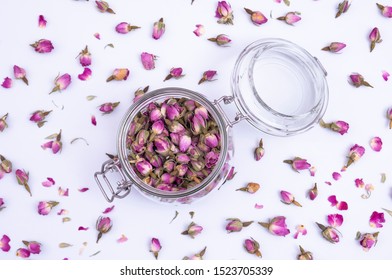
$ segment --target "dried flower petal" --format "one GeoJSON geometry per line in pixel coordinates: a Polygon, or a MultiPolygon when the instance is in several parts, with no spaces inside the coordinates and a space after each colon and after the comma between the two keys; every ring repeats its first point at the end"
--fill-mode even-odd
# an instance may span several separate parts
{"type": "Polygon", "coordinates": [[[63,242],[59,244],[59,248],[67,248],[72,246],[74,245],[67,243],[63,242]]]}
{"type": "Polygon", "coordinates": [[[385,81],[388,81],[388,79],[390,75],[387,71],[383,70],[382,72],[382,76],[385,81]]]}
{"type": "Polygon", "coordinates": [[[95,127],[97,124],[96,117],[93,115],[91,117],[91,122],[95,127]]]}
{"type": "Polygon", "coordinates": [[[374,27],[369,35],[369,39],[371,43],[370,48],[370,52],[372,52],[374,50],[376,43],[381,43],[382,41],[380,33],[378,28],[376,27],[374,27]]]}
{"type": "Polygon", "coordinates": [[[233,11],[230,4],[228,2],[224,1],[219,1],[215,12],[215,17],[219,19],[218,20],[217,22],[223,24],[233,24],[234,14],[233,16],[233,11]]]}
{"type": "Polygon", "coordinates": [[[68,188],[64,189],[60,187],[59,186],[58,191],[59,196],[69,196],[69,190],[68,188]]]}
{"type": "Polygon", "coordinates": [[[94,33],[94,37],[98,39],[99,41],[101,38],[99,33],[98,33],[94,33]]]}
{"type": "Polygon", "coordinates": [[[60,203],[56,201],[40,201],[38,204],[38,213],[41,215],[47,215],[51,212],[52,208],[58,205],[60,203]]]}
{"type": "Polygon", "coordinates": [[[307,231],[304,225],[298,225],[296,228],[296,233],[294,235],[294,239],[297,239],[299,235],[299,234],[306,235],[307,233],[307,231]]]}
{"type": "Polygon", "coordinates": [[[381,151],[383,142],[382,141],[380,137],[373,137],[370,142],[370,145],[372,149],[373,150],[377,152],[381,151]]]}
{"type": "Polygon", "coordinates": [[[244,246],[248,253],[253,254],[254,254],[259,257],[262,257],[262,255],[259,249],[260,249],[260,246],[258,242],[252,238],[250,239],[246,239],[244,243],[244,246]]]}
{"type": "Polygon", "coordinates": [[[332,53],[337,53],[339,52],[346,47],[346,44],[339,42],[333,42],[331,43],[330,44],[330,45],[323,48],[321,49],[324,51],[328,51],[332,53]]]}
{"type": "Polygon", "coordinates": [[[337,172],[333,172],[332,175],[333,179],[337,181],[338,180],[340,180],[342,176],[341,175],[341,174],[337,172]]]}
{"type": "Polygon", "coordinates": [[[27,249],[23,248],[19,248],[18,250],[17,248],[16,255],[17,257],[24,258],[29,258],[30,256],[30,251],[27,249]]]}
{"type": "Polygon", "coordinates": [[[349,76],[350,78],[351,84],[357,88],[361,86],[364,86],[373,88],[373,86],[368,83],[361,74],[357,73],[354,73],[349,76]]]}
{"type": "Polygon", "coordinates": [[[150,252],[152,252],[156,260],[157,258],[158,260],[158,256],[160,251],[162,247],[159,240],[160,239],[154,238],[151,239],[150,252]]]}
{"type": "Polygon", "coordinates": [[[96,223],[96,229],[98,232],[96,243],[98,243],[98,242],[102,236],[102,235],[107,233],[111,230],[112,226],[112,221],[109,217],[99,216],[96,223]]]}
{"type": "Polygon", "coordinates": [[[88,227],[79,226],[78,231],[86,231],[90,228],[88,227]]]}
{"type": "Polygon", "coordinates": [[[62,138],[62,131],[61,129],[59,133],[56,133],[47,137],[47,139],[56,139],[47,142],[41,145],[41,148],[45,150],[46,149],[51,149],[53,154],[56,154],[61,151],[62,147],[61,136],[62,138]]]}
{"type": "Polygon", "coordinates": [[[28,84],[28,79],[26,77],[26,73],[25,69],[22,68],[16,65],[13,66],[14,75],[15,79],[21,79],[27,86],[28,84]]]}
{"type": "Polygon", "coordinates": [[[147,70],[151,70],[155,68],[155,60],[158,58],[153,54],[145,52],[142,52],[141,55],[141,61],[144,68],[145,69],[147,70]]]}
{"type": "Polygon", "coordinates": [[[106,208],[103,212],[103,214],[108,214],[109,213],[114,209],[115,205],[111,205],[113,206],[106,208]]]}
{"type": "Polygon", "coordinates": [[[80,192],[85,192],[89,190],[89,188],[81,188],[77,190],[80,192]]]}
{"type": "Polygon", "coordinates": [[[32,44],[30,44],[31,48],[32,46],[36,52],[41,53],[50,53],[54,48],[54,47],[51,41],[46,39],[41,39],[32,44]]]}
{"type": "Polygon", "coordinates": [[[45,28],[47,23],[47,21],[43,15],[39,15],[38,22],[39,29],[40,28],[45,28]]]}
{"type": "Polygon", "coordinates": [[[79,74],[78,77],[80,80],[85,81],[90,79],[92,74],[92,72],[90,68],[86,67],[85,67],[83,71],[83,73],[79,74]]]}
{"type": "Polygon", "coordinates": [[[136,29],[138,29],[141,27],[131,25],[131,24],[126,22],[122,22],[118,24],[117,24],[115,28],[116,32],[122,34],[126,34],[136,29]]]}
{"type": "Polygon", "coordinates": [[[310,174],[313,178],[314,177],[317,170],[318,169],[314,166],[311,166],[309,169],[310,174]]]}
{"type": "Polygon", "coordinates": [[[107,78],[106,82],[109,82],[113,80],[119,81],[123,80],[126,81],[130,73],[129,69],[125,68],[118,68],[114,70],[112,75],[107,78]]]}
{"type": "Polygon", "coordinates": [[[259,26],[266,23],[268,20],[268,18],[263,15],[260,11],[253,11],[247,8],[244,8],[244,9],[250,16],[251,20],[255,25],[259,26]]]}
{"type": "Polygon", "coordinates": [[[205,33],[205,29],[203,25],[202,24],[198,24],[197,23],[196,28],[193,32],[196,36],[200,37],[201,36],[205,33]]]}
{"type": "Polygon", "coordinates": [[[217,71],[213,70],[208,70],[204,72],[201,79],[199,80],[198,84],[200,84],[206,81],[213,81],[213,79],[217,73],[217,71]]]}
{"type": "Polygon", "coordinates": [[[358,231],[356,239],[360,241],[359,242],[365,252],[369,251],[370,249],[376,245],[378,238],[379,232],[372,233],[368,233],[362,234],[359,232],[358,231]]]}
{"type": "Polygon", "coordinates": [[[7,89],[11,88],[13,83],[11,78],[7,77],[6,77],[1,85],[2,87],[7,89]]]}
{"type": "Polygon", "coordinates": [[[339,210],[348,210],[348,204],[344,201],[340,201],[340,202],[337,200],[335,195],[332,195],[328,197],[328,201],[330,202],[332,207],[335,206],[339,210]]]}
{"type": "Polygon", "coordinates": [[[369,221],[370,226],[373,227],[380,228],[384,226],[381,224],[385,223],[384,213],[383,212],[379,212],[375,211],[371,214],[369,221]]]}
{"type": "Polygon", "coordinates": [[[123,233],[120,238],[117,239],[117,242],[120,243],[126,243],[124,242],[128,241],[128,239],[123,233]]]}
{"type": "Polygon", "coordinates": [[[153,26],[153,28],[152,37],[156,40],[160,39],[161,37],[165,32],[165,24],[163,18],[160,18],[159,21],[155,22],[153,26]]]}
{"type": "Polygon", "coordinates": [[[335,227],[340,227],[342,225],[343,221],[344,220],[342,215],[338,214],[331,214],[327,216],[328,224],[332,227],[337,228],[335,227]]]}
{"type": "Polygon", "coordinates": [[[261,204],[255,203],[254,208],[258,209],[262,209],[265,207],[261,204]]]}
{"type": "Polygon", "coordinates": [[[107,12],[108,13],[115,14],[115,12],[110,8],[108,3],[104,1],[95,1],[97,7],[99,11],[103,13],[107,12]]]}
{"type": "Polygon", "coordinates": [[[286,222],[285,224],[286,217],[282,216],[279,216],[275,217],[267,223],[263,222],[259,222],[260,225],[269,230],[269,232],[273,234],[274,235],[281,236],[285,236],[289,234],[291,232],[290,231],[287,227],[286,222]]]}
{"type": "Polygon", "coordinates": [[[346,134],[348,132],[349,128],[349,124],[346,122],[341,120],[329,123],[326,123],[322,120],[321,119],[319,123],[321,127],[326,128],[327,128],[342,135],[346,134]]]}
{"type": "Polygon", "coordinates": [[[340,3],[339,3],[338,7],[338,11],[335,16],[335,18],[337,18],[344,13],[346,13],[350,7],[351,5],[351,3],[347,0],[345,0],[340,3]]]}
{"type": "Polygon", "coordinates": [[[289,12],[284,16],[278,17],[277,20],[284,21],[288,24],[291,25],[292,25],[297,22],[301,20],[301,17],[299,16],[301,13],[296,11],[294,12],[289,12]]]}
{"type": "Polygon", "coordinates": [[[11,248],[9,244],[11,240],[8,236],[4,234],[0,240],[0,249],[4,252],[8,252],[10,249],[11,248]]]}
{"type": "Polygon", "coordinates": [[[240,191],[247,192],[251,194],[253,194],[257,192],[261,186],[257,183],[250,182],[252,183],[248,183],[246,187],[243,187],[236,190],[236,191],[240,191]]]}

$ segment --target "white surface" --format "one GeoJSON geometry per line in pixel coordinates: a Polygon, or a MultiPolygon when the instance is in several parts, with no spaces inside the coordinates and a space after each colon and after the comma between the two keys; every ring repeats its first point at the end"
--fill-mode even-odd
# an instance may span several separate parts
{"type": "MultiPolygon", "coordinates": [[[[116,14],[102,14],[97,11],[94,1],[20,1],[3,2],[0,18],[2,33],[0,41],[0,78],[11,77],[13,64],[26,68],[30,86],[15,80],[12,89],[0,88],[0,116],[9,112],[9,128],[0,134],[0,152],[13,162],[14,170],[20,168],[30,172],[31,197],[16,181],[14,173],[6,175],[0,182],[0,197],[4,198],[7,208],[0,212],[0,236],[6,234],[12,239],[10,253],[0,252],[0,259],[16,259],[15,251],[23,246],[22,240],[42,242],[42,254],[30,257],[34,259],[88,259],[91,254],[101,251],[94,259],[154,259],[148,248],[152,237],[159,238],[163,247],[160,254],[160,259],[180,259],[198,252],[207,246],[206,259],[256,259],[243,249],[243,241],[250,236],[259,241],[264,259],[295,259],[300,245],[313,252],[316,259],[388,259],[392,258],[391,217],[385,213],[386,222],[380,230],[378,245],[366,254],[354,239],[357,231],[376,232],[367,224],[373,210],[380,211],[382,207],[391,209],[391,134],[384,114],[391,105],[391,81],[385,82],[380,75],[382,70],[392,71],[389,56],[392,44],[391,19],[382,18],[374,1],[355,1],[349,11],[338,19],[334,18],[338,1],[293,1],[290,7],[271,1],[229,1],[234,9],[234,26],[218,25],[214,17],[217,1],[196,0],[192,6],[187,0],[141,1],[110,0],[110,4],[116,14]],[[236,154],[233,163],[238,171],[236,178],[194,205],[177,207],[153,203],[134,190],[128,198],[114,201],[115,208],[109,215],[113,220],[113,229],[96,244],[95,222],[105,208],[112,205],[105,202],[92,177],[107,158],[105,153],[116,154],[117,127],[132,100],[135,89],[150,85],[150,90],[168,86],[178,86],[201,92],[211,99],[230,94],[230,74],[237,56],[246,45],[262,37],[280,37],[297,43],[319,58],[329,73],[330,101],[325,117],[325,121],[344,120],[350,123],[349,134],[342,136],[317,127],[304,134],[289,138],[277,138],[263,134],[244,121],[233,128],[236,154]],[[342,213],[345,221],[339,230],[344,234],[340,243],[333,245],[322,238],[315,222],[327,224],[326,215],[339,212],[326,199],[332,194],[349,203],[349,210],[342,213]],[[289,11],[301,11],[303,19],[293,27],[272,19],[260,28],[253,25],[244,11],[245,7],[278,17],[289,11]],[[364,157],[346,171],[340,181],[334,182],[330,174],[343,166],[349,149],[355,142],[367,148],[364,157]],[[256,223],[283,214],[292,233],[284,238],[273,236],[256,223]],[[92,78],[85,83],[77,79],[83,69],[75,58],[87,44],[92,55],[92,78]],[[296,173],[281,161],[296,156],[305,158],[319,169],[314,178],[308,172],[296,173]],[[44,138],[61,129],[63,133],[63,151],[56,155],[41,149],[44,138]],[[229,234],[225,232],[226,219],[232,217],[256,221],[242,232],[229,234]],[[72,84],[65,92],[48,95],[58,72],[72,75],[72,84]],[[29,45],[42,38],[51,39],[56,49],[50,54],[36,54],[29,45]],[[347,82],[347,76],[353,72],[360,72],[375,88],[353,88],[347,82]],[[202,234],[193,239],[179,234],[192,222],[188,211],[195,211],[194,222],[204,227],[202,234]],[[41,129],[29,121],[30,114],[37,109],[54,110],[41,129]],[[360,198],[363,191],[355,187],[354,178],[363,178],[366,183],[373,183],[377,188],[368,200],[360,198]],[[163,16],[168,30],[158,42],[151,38],[152,23],[163,16]],[[114,68],[128,67],[132,73],[127,81],[106,83],[114,68]],[[40,200],[56,200],[61,203],[47,216],[38,215],[36,208],[40,200]],[[144,51],[157,55],[156,69],[147,71],[142,68],[139,54],[144,51]],[[374,26],[379,27],[383,41],[369,54],[368,35],[374,26]],[[303,207],[288,206],[280,203],[279,190],[291,191],[303,207]],[[114,27],[122,20],[143,27],[126,35],[116,34],[114,27]],[[96,106],[108,101],[122,101],[115,113],[101,116],[96,106]],[[206,40],[221,33],[229,35],[232,40],[231,47],[221,48],[206,40]],[[332,54],[319,50],[333,41],[345,42],[347,46],[341,54],[332,54]],[[162,81],[172,67],[183,67],[186,76],[179,80],[162,81]],[[262,184],[260,191],[253,195],[234,191],[252,181],[262,184]],[[253,159],[253,151],[262,136],[267,153],[259,163],[253,159]],[[197,85],[202,73],[209,69],[218,71],[217,81],[197,85]],[[369,142],[373,136],[380,136],[385,144],[379,154],[370,149],[369,142]],[[314,202],[305,197],[307,192],[316,181],[319,186],[319,196],[314,202]],[[294,240],[295,226],[304,223],[309,233],[294,240]],[[63,223],[56,213],[61,209],[68,209],[71,222],[63,223]],[[206,27],[205,35],[198,38],[192,32],[199,22],[206,27]],[[46,29],[39,29],[37,21],[41,13],[49,21],[46,29]],[[48,177],[53,177],[57,184],[49,189],[40,185],[48,177]],[[59,197],[57,190],[59,186],[70,189],[70,197],[59,197]],[[129,240],[121,245],[115,241],[124,233],[129,240]],[[70,143],[75,137],[85,137],[89,146],[82,142],[70,143]],[[95,128],[90,122],[91,115],[96,115],[98,124],[95,128]],[[71,243],[72,247],[59,249],[59,242],[71,243]],[[380,184],[380,175],[383,171],[387,176],[386,183],[380,184]],[[180,213],[176,220],[169,224],[177,209],[180,213]],[[264,209],[254,209],[255,203],[264,204],[264,209]],[[77,192],[80,187],[89,187],[86,193],[77,192]],[[88,95],[99,96],[92,101],[85,100],[88,95]],[[96,32],[101,33],[101,41],[93,37],[96,32]],[[78,231],[79,226],[89,227],[88,231],[78,231]],[[89,243],[80,255],[83,242],[89,243]],[[332,186],[325,185],[323,181],[332,181],[332,186]],[[114,48],[104,47],[113,42],[114,48]]],[[[235,113],[235,107],[227,107],[228,112],[235,113]]]]}

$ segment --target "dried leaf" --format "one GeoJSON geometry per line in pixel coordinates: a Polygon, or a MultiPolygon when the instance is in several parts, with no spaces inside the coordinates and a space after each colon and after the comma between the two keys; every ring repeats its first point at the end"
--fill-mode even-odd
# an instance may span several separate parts
{"type": "Polygon", "coordinates": [[[381,183],[385,183],[386,181],[386,174],[385,173],[381,173],[381,183]]]}
{"type": "Polygon", "coordinates": [[[93,254],[88,257],[92,257],[97,255],[102,251],[98,251],[93,254]]]}
{"type": "Polygon", "coordinates": [[[192,220],[193,218],[193,216],[194,218],[195,212],[193,211],[190,211],[189,213],[192,220]]]}
{"type": "Polygon", "coordinates": [[[55,134],[52,134],[46,137],[45,139],[56,139],[58,135],[58,133],[53,133],[55,134]]]}
{"type": "Polygon", "coordinates": [[[175,214],[171,221],[169,222],[171,223],[176,219],[179,213],[176,209],[175,214]]]}
{"type": "Polygon", "coordinates": [[[65,248],[73,246],[73,245],[66,243],[63,242],[59,244],[59,248],[65,248]]]}
{"type": "Polygon", "coordinates": [[[64,105],[61,105],[61,108],[52,100],[53,105],[57,108],[60,108],[62,111],[64,109],[64,105]]]}
{"type": "Polygon", "coordinates": [[[114,48],[114,46],[112,43],[108,44],[104,47],[105,50],[107,46],[108,47],[114,48]]]}
{"type": "Polygon", "coordinates": [[[71,221],[71,218],[67,217],[64,217],[62,220],[63,223],[71,221]]]}
{"type": "Polygon", "coordinates": [[[98,96],[92,95],[90,95],[85,98],[89,101],[91,101],[97,97],[98,96]]]}
{"type": "Polygon", "coordinates": [[[86,139],[85,139],[81,137],[77,137],[79,138],[74,138],[73,141],[72,139],[70,143],[72,144],[77,141],[79,140],[83,140],[86,144],[88,147],[89,145],[89,144],[86,139]]]}

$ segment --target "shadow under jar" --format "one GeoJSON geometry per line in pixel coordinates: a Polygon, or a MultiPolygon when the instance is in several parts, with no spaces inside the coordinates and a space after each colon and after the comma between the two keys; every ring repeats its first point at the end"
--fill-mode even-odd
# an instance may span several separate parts
{"type": "Polygon", "coordinates": [[[246,47],[237,59],[232,75],[231,81],[233,96],[224,96],[212,102],[201,94],[182,88],[163,88],[148,93],[131,106],[122,121],[118,131],[117,156],[105,162],[102,166],[101,171],[95,173],[95,179],[106,200],[111,202],[116,198],[122,198],[128,195],[133,186],[148,198],[161,202],[177,204],[189,204],[206,195],[211,191],[224,183],[231,167],[230,162],[234,153],[231,130],[234,125],[244,119],[260,131],[277,136],[290,136],[306,131],[319,122],[325,112],[328,101],[328,86],[325,78],[327,73],[318,60],[298,45],[282,39],[271,38],[257,41],[246,47]],[[170,98],[192,100],[207,110],[219,133],[219,156],[214,166],[202,180],[188,188],[180,188],[173,191],[163,190],[146,183],[131,163],[135,158],[127,143],[131,125],[135,117],[145,112],[151,103],[161,103],[170,98]],[[234,120],[230,120],[221,105],[234,103],[239,110],[234,120]],[[121,179],[113,186],[106,175],[115,170],[121,175],[121,179]]]}

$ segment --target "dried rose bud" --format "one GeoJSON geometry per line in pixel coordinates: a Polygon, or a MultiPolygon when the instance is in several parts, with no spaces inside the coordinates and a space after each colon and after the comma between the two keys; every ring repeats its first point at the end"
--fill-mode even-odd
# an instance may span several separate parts
{"type": "Polygon", "coordinates": [[[3,132],[5,129],[6,127],[7,129],[8,125],[6,121],[7,117],[8,117],[8,113],[7,113],[1,117],[0,120],[0,132],[3,132]]]}
{"type": "Polygon", "coordinates": [[[253,223],[253,221],[244,222],[239,219],[235,218],[230,218],[226,220],[230,222],[226,225],[226,229],[228,233],[235,232],[239,232],[244,228],[242,227],[246,227],[253,223]]]}
{"type": "Polygon", "coordinates": [[[136,162],[135,164],[136,168],[140,173],[140,174],[144,176],[148,176],[152,171],[152,166],[149,162],[142,158],[139,158],[136,162]]]}
{"type": "Polygon", "coordinates": [[[38,213],[41,215],[47,215],[51,212],[52,208],[58,205],[60,203],[56,201],[40,201],[38,204],[38,213]]]}
{"type": "Polygon", "coordinates": [[[311,166],[312,165],[308,163],[306,159],[303,159],[299,157],[296,157],[292,160],[284,160],[283,162],[291,165],[293,170],[297,172],[299,172],[299,170],[305,170],[310,168],[311,166]]]}
{"type": "Polygon", "coordinates": [[[211,148],[215,148],[219,145],[219,141],[216,135],[211,133],[207,133],[205,136],[204,144],[211,148]]]}
{"type": "Polygon", "coordinates": [[[377,152],[381,151],[383,143],[381,138],[379,137],[373,137],[370,142],[370,145],[372,149],[373,150],[377,152]]]}
{"type": "Polygon", "coordinates": [[[263,157],[265,153],[265,151],[263,147],[263,140],[261,139],[259,143],[259,146],[255,149],[254,154],[255,160],[257,161],[261,160],[262,156],[263,157]]]}
{"type": "Polygon", "coordinates": [[[123,80],[126,81],[130,73],[129,69],[125,68],[119,68],[114,70],[112,75],[107,78],[106,82],[109,82],[113,80],[119,81],[123,80]]]}
{"type": "Polygon", "coordinates": [[[71,76],[67,73],[62,75],[57,76],[54,82],[55,86],[49,94],[53,93],[54,92],[64,90],[70,85],[71,81],[71,76]]]}
{"type": "Polygon", "coordinates": [[[155,68],[155,60],[157,59],[155,55],[146,52],[142,52],[141,55],[141,61],[144,68],[145,69],[147,70],[151,70],[155,68]]]}
{"type": "Polygon", "coordinates": [[[198,24],[197,23],[196,28],[193,32],[196,36],[200,37],[201,36],[205,33],[205,29],[203,25],[202,24],[198,24]]]}
{"type": "Polygon", "coordinates": [[[165,32],[165,24],[162,17],[161,19],[160,17],[159,21],[155,22],[153,26],[153,30],[152,37],[156,40],[160,39],[161,37],[165,32]]]}
{"type": "Polygon", "coordinates": [[[98,242],[102,236],[102,235],[107,233],[111,230],[112,226],[112,221],[109,217],[105,217],[101,216],[97,219],[96,225],[96,229],[98,232],[96,243],[98,243],[98,242]]]}
{"type": "Polygon", "coordinates": [[[297,257],[297,260],[313,260],[313,256],[311,252],[305,250],[300,246],[299,245],[300,253],[297,257]]]}
{"type": "Polygon", "coordinates": [[[32,46],[36,52],[41,53],[49,53],[54,49],[53,45],[51,41],[46,39],[41,39],[32,44],[30,44],[31,48],[32,46]]]}
{"type": "Polygon", "coordinates": [[[188,235],[192,238],[193,238],[197,235],[198,235],[202,232],[203,228],[203,227],[198,225],[193,222],[191,222],[191,223],[186,230],[181,233],[183,235],[188,235]]]}
{"type": "Polygon", "coordinates": [[[348,123],[343,121],[339,121],[328,123],[326,123],[322,120],[321,119],[319,123],[321,127],[326,128],[327,128],[342,135],[343,135],[348,132],[349,126],[349,124],[348,123]]]}
{"type": "Polygon", "coordinates": [[[244,246],[248,253],[253,254],[254,254],[259,257],[262,257],[262,255],[259,249],[260,249],[260,246],[258,242],[252,238],[250,239],[246,239],[244,243],[244,246]]]}
{"type": "Polygon", "coordinates": [[[6,173],[11,173],[12,171],[12,162],[10,161],[0,154],[0,170],[4,171],[6,173]]]}
{"type": "Polygon", "coordinates": [[[110,8],[108,3],[104,1],[95,1],[97,7],[99,11],[103,13],[105,12],[113,14],[115,14],[115,12],[110,8]]]}
{"type": "Polygon", "coordinates": [[[347,167],[348,167],[353,163],[357,161],[363,156],[365,152],[365,148],[356,144],[355,145],[351,147],[349,153],[348,158],[349,158],[347,163],[346,166],[347,167]]]}
{"type": "Polygon", "coordinates": [[[221,34],[217,35],[217,36],[213,38],[209,38],[208,40],[212,42],[214,42],[219,46],[223,46],[231,42],[231,40],[228,36],[223,34],[221,34]]]}
{"type": "Polygon", "coordinates": [[[162,248],[161,244],[160,243],[159,239],[155,238],[152,238],[150,248],[150,252],[152,252],[156,260],[157,258],[158,260],[158,255],[160,251],[162,248]]]}
{"type": "Polygon", "coordinates": [[[328,51],[332,53],[337,53],[346,47],[346,44],[338,42],[332,42],[330,45],[323,48],[321,49],[324,51],[328,51]]]}
{"type": "Polygon", "coordinates": [[[187,135],[182,135],[179,139],[179,148],[181,152],[186,152],[190,146],[191,144],[191,137],[187,135]]]}
{"type": "Polygon", "coordinates": [[[2,87],[7,89],[11,88],[13,83],[11,78],[7,77],[6,77],[1,85],[2,87]]]}
{"type": "Polygon", "coordinates": [[[263,222],[259,222],[260,225],[269,230],[269,232],[273,234],[274,235],[281,236],[285,236],[289,234],[291,232],[290,231],[287,227],[286,223],[285,222],[286,218],[283,216],[279,216],[275,217],[267,223],[263,222]]]}
{"type": "Polygon", "coordinates": [[[389,129],[392,129],[392,108],[389,108],[387,111],[387,117],[389,121],[389,129]]]}
{"type": "Polygon", "coordinates": [[[41,145],[41,148],[46,149],[51,149],[53,154],[55,154],[62,150],[62,145],[61,138],[62,130],[60,130],[60,132],[49,136],[47,139],[55,139],[51,141],[49,141],[41,145]]]}
{"type": "Polygon", "coordinates": [[[133,100],[134,104],[136,102],[143,96],[148,92],[149,88],[149,86],[146,86],[146,87],[142,89],[140,87],[139,89],[135,91],[134,96],[135,96],[133,100]]]}
{"type": "Polygon", "coordinates": [[[28,79],[26,77],[26,73],[25,69],[22,68],[16,65],[13,66],[14,75],[15,79],[21,79],[27,86],[28,84],[28,79]]]}
{"type": "Polygon", "coordinates": [[[237,191],[242,191],[247,192],[253,194],[257,192],[259,190],[260,186],[258,183],[251,183],[253,182],[249,183],[248,182],[247,186],[236,190],[237,191]]]}
{"type": "Polygon", "coordinates": [[[282,202],[286,204],[293,204],[299,207],[302,207],[302,205],[296,201],[294,195],[289,192],[285,191],[281,191],[280,193],[281,199],[282,202]]]}
{"type": "Polygon", "coordinates": [[[126,34],[136,29],[137,29],[141,28],[137,26],[134,26],[126,22],[122,22],[118,24],[117,24],[115,28],[116,32],[122,34],[126,34]]]}
{"type": "Polygon", "coordinates": [[[205,254],[207,247],[206,247],[198,253],[191,256],[191,257],[186,256],[182,259],[185,260],[203,260],[203,257],[205,254]]]}
{"type": "Polygon", "coordinates": [[[310,199],[313,200],[318,196],[318,193],[317,184],[316,182],[313,188],[309,190],[308,194],[310,199]]]}
{"type": "Polygon", "coordinates": [[[22,241],[30,252],[32,254],[39,254],[41,251],[41,244],[39,242],[33,241],[22,241]]]}
{"type": "Polygon", "coordinates": [[[284,21],[288,24],[291,25],[292,25],[297,22],[301,20],[301,17],[299,15],[302,13],[298,12],[289,12],[284,16],[278,17],[277,20],[284,21]]]}
{"type": "Polygon", "coordinates": [[[183,69],[180,67],[176,67],[178,68],[171,68],[169,74],[165,77],[164,81],[168,80],[172,78],[178,79],[184,76],[183,73],[182,75],[183,69]]]}
{"type": "Polygon", "coordinates": [[[167,138],[162,137],[158,137],[154,139],[154,141],[155,151],[160,154],[164,156],[168,155],[170,151],[170,143],[167,139],[167,138]]]}
{"type": "Polygon", "coordinates": [[[360,74],[356,73],[349,75],[351,82],[351,84],[357,88],[361,86],[365,86],[373,88],[373,86],[368,83],[368,82],[364,80],[364,77],[360,74]]]}
{"type": "Polygon", "coordinates": [[[344,0],[343,2],[339,3],[338,7],[338,11],[336,15],[335,14],[335,18],[337,18],[342,14],[347,12],[351,4],[348,0],[344,0]]]}
{"type": "Polygon", "coordinates": [[[380,10],[383,16],[388,18],[392,18],[392,7],[390,6],[384,6],[380,4],[376,3],[377,6],[380,10]]]}
{"type": "Polygon", "coordinates": [[[356,239],[358,240],[364,251],[368,252],[371,248],[375,246],[378,240],[378,238],[379,232],[371,233],[366,233],[362,234],[359,232],[357,232],[357,234],[356,239]]]}
{"type": "Polygon", "coordinates": [[[9,243],[11,240],[7,235],[3,235],[1,239],[0,240],[0,248],[3,252],[7,252],[9,251],[11,247],[10,247],[9,243]]]}
{"type": "Polygon", "coordinates": [[[225,1],[219,1],[216,9],[215,16],[219,20],[216,22],[223,24],[233,24],[234,14],[233,16],[233,11],[230,4],[225,1]]]}
{"type": "Polygon", "coordinates": [[[92,65],[91,64],[91,54],[88,49],[88,46],[86,46],[78,55],[80,64],[84,67],[92,65]]]}
{"type": "Polygon", "coordinates": [[[29,177],[29,173],[23,170],[19,169],[17,169],[15,173],[18,184],[24,186],[26,190],[30,195],[31,196],[32,196],[30,188],[28,184],[29,177]]]}
{"type": "Polygon", "coordinates": [[[217,161],[218,163],[219,156],[219,152],[215,152],[214,150],[209,152],[205,155],[206,166],[207,168],[211,168],[216,165],[217,161]]]}
{"type": "Polygon", "coordinates": [[[251,20],[255,25],[259,26],[266,23],[268,20],[268,18],[263,15],[260,11],[253,11],[247,8],[244,8],[244,9],[250,16],[251,20]]]}
{"type": "Polygon", "coordinates": [[[47,21],[43,15],[39,15],[38,22],[39,29],[40,28],[45,28],[47,23],[47,21]]]}
{"type": "Polygon", "coordinates": [[[334,228],[335,227],[329,226],[327,227],[323,225],[316,222],[316,223],[318,226],[322,231],[322,236],[328,241],[332,243],[338,243],[340,240],[338,231],[334,228]]]}
{"type": "Polygon", "coordinates": [[[375,26],[369,35],[369,39],[371,43],[370,48],[370,52],[372,52],[374,50],[376,43],[381,43],[382,41],[380,33],[378,28],[376,27],[375,26]]]}
{"type": "Polygon", "coordinates": [[[17,257],[24,258],[29,258],[30,256],[30,251],[27,249],[23,248],[19,248],[18,250],[17,248],[16,255],[17,257]]]}
{"type": "Polygon", "coordinates": [[[217,71],[213,70],[208,70],[204,72],[201,79],[199,80],[198,84],[200,84],[206,81],[213,81],[213,79],[217,73],[217,71]]]}
{"type": "Polygon", "coordinates": [[[108,103],[104,103],[99,106],[99,111],[100,111],[104,114],[108,114],[113,112],[116,107],[120,104],[120,102],[116,102],[112,103],[113,102],[106,102],[108,103]]]}
{"type": "Polygon", "coordinates": [[[45,120],[46,116],[48,116],[52,111],[53,110],[48,111],[42,110],[37,110],[31,114],[30,121],[31,121],[37,124],[38,127],[42,127],[46,121],[45,120]]]}

